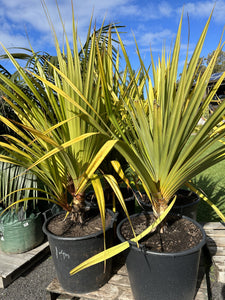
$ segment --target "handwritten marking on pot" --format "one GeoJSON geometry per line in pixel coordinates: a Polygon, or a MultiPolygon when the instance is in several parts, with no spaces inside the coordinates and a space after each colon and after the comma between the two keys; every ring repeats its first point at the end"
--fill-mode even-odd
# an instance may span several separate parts
{"type": "Polygon", "coordinates": [[[57,259],[62,258],[63,260],[70,259],[70,255],[66,253],[62,250],[60,250],[56,247],[55,246],[56,256],[57,259]]]}

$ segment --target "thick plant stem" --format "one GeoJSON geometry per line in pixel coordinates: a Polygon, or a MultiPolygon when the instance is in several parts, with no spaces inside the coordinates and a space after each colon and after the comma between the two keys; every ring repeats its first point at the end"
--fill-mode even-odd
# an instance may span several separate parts
{"type": "Polygon", "coordinates": [[[71,176],[69,174],[68,179],[67,189],[72,198],[71,219],[75,222],[78,222],[82,224],[84,223],[85,204],[85,194],[84,192],[78,193],[76,192],[77,190],[73,180],[71,176]]]}
{"type": "Polygon", "coordinates": [[[84,220],[85,206],[85,193],[79,193],[75,195],[73,195],[72,208],[72,217],[71,217],[73,221],[78,222],[82,224],[83,224],[84,220]]]}
{"type": "MultiPolygon", "coordinates": [[[[162,213],[164,213],[168,206],[168,204],[167,202],[162,196],[161,193],[157,193],[157,196],[161,196],[162,197],[156,198],[157,197],[152,198],[154,199],[152,207],[153,209],[153,213],[156,220],[162,213]]],[[[160,233],[163,233],[167,225],[166,224],[166,218],[158,225],[158,229],[160,233]]]]}

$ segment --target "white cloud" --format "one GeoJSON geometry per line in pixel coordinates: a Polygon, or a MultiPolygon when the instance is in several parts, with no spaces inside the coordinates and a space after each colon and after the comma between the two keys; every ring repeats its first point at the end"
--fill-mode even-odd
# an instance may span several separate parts
{"type": "Polygon", "coordinates": [[[173,9],[169,3],[165,1],[164,1],[159,4],[159,8],[160,16],[165,17],[170,17],[172,15],[173,11],[173,9]]]}
{"type": "Polygon", "coordinates": [[[166,18],[171,17],[174,11],[171,4],[167,1],[159,1],[161,2],[155,1],[150,1],[146,4],[142,4],[141,0],[140,2],[140,4],[136,15],[139,17],[140,21],[142,20],[146,21],[147,20],[158,20],[162,18],[166,18]]]}
{"type": "MultiPolygon", "coordinates": [[[[4,0],[0,0],[1,9],[0,14],[0,18],[1,22],[5,27],[3,31],[1,27],[0,37],[0,41],[7,47],[11,47],[15,46],[22,47],[28,47],[28,40],[26,36],[26,32],[30,37],[32,42],[33,32],[40,32],[40,37],[44,35],[48,31],[49,33],[49,27],[40,2],[39,0],[32,1],[32,6],[30,1],[24,0],[19,1],[13,0],[8,1],[4,0]]],[[[39,37],[34,40],[35,44],[39,44],[40,40],[39,37]]]]}
{"type": "Polygon", "coordinates": [[[191,16],[195,17],[196,18],[208,18],[215,4],[215,8],[213,13],[213,17],[216,22],[220,22],[224,24],[224,23],[225,1],[223,0],[213,1],[208,0],[204,1],[194,1],[185,3],[185,5],[176,9],[177,13],[180,15],[184,7],[184,11],[185,15],[187,13],[191,16]]]}
{"type": "MultiPolygon", "coordinates": [[[[104,17],[106,17],[106,23],[111,22],[120,22],[121,25],[127,24],[131,27],[124,29],[128,32],[122,37],[128,47],[135,43],[129,28],[134,29],[134,33],[140,47],[147,48],[151,45],[156,51],[161,51],[164,41],[169,48],[174,38],[177,28],[178,23],[182,8],[180,4],[176,7],[173,1],[166,0],[158,1],[118,0],[74,0],[74,11],[78,26],[78,34],[83,42],[86,37],[88,27],[91,15],[94,10],[93,22],[97,22],[97,27],[101,24],[104,17]],[[169,24],[176,21],[176,26],[174,30],[169,24]]],[[[25,27],[31,40],[32,46],[37,50],[45,49],[53,44],[53,40],[51,36],[50,29],[40,0],[0,0],[0,20],[1,24],[0,41],[4,43],[7,47],[15,46],[28,47],[25,29],[25,27]]],[[[186,12],[194,18],[207,18],[209,15],[214,4],[214,1],[208,0],[201,0],[197,1],[191,0],[184,5],[186,12]]],[[[71,0],[58,0],[59,6],[68,36],[71,37],[71,19],[71,0]]],[[[62,27],[59,19],[55,0],[45,0],[50,15],[59,38],[62,37],[62,27]]],[[[225,0],[217,0],[216,7],[214,13],[214,19],[219,22],[224,20],[225,0]]],[[[183,3],[183,0],[178,3],[183,3]]]]}
{"type": "MultiPolygon", "coordinates": [[[[42,40],[46,40],[50,33],[50,28],[40,0],[0,0],[0,20],[2,20],[1,24],[7,24],[8,28],[4,31],[5,35],[0,38],[4,38],[3,42],[6,43],[18,45],[18,31],[25,32],[25,27],[28,32],[28,34],[39,33],[37,42],[35,43],[40,44],[42,40]]],[[[132,4],[132,0],[112,0],[108,1],[96,0],[90,0],[82,1],[74,0],[74,11],[77,22],[79,36],[83,39],[86,38],[86,35],[92,13],[94,10],[93,22],[97,21],[97,24],[101,24],[105,16],[111,22],[119,22],[119,16],[137,15],[141,13],[136,5],[132,4]]],[[[71,13],[71,0],[64,0],[62,1],[58,0],[59,9],[62,15],[63,22],[65,23],[66,31],[69,37],[71,34],[72,27],[71,20],[72,22],[71,13]]],[[[62,35],[62,26],[59,20],[57,8],[55,0],[45,0],[48,11],[54,25],[56,32],[62,35]]],[[[25,43],[27,46],[27,41],[21,38],[19,44],[25,43]]],[[[51,38],[48,43],[52,43],[51,38]]]]}
{"type": "Polygon", "coordinates": [[[23,0],[19,1],[13,0],[9,1],[3,0],[0,1],[1,9],[1,16],[3,17],[14,24],[16,24],[20,27],[24,26],[24,24],[29,24],[33,27],[39,30],[45,29],[44,28],[45,24],[47,24],[41,4],[42,3],[38,0],[32,1],[32,6],[30,2],[31,1],[23,0]]]}
{"type": "Polygon", "coordinates": [[[218,1],[217,3],[216,1],[215,11],[213,15],[214,18],[216,22],[221,22],[223,25],[225,22],[225,1],[218,1]]]}
{"type": "Polygon", "coordinates": [[[161,44],[162,45],[164,44],[162,43],[168,40],[171,41],[174,36],[174,34],[171,30],[167,29],[164,29],[164,30],[157,32],[152,32],[144,33],[139,40],[142,45],[149,45],[153,46],[161,44]]]}
{"type": "Polygon", "coordinates": [[[209,16],[211,11],[212,11],[213,6],[213,2],[211,1],[204,1],[200,2],[197,1],[193,2],[187,2],[184,6],[179,8],[178,11],[179,15],[183,9],[184,7],[184,12],[185,14],[188,13],[188,15],[193,16],[200,18],[203,17],[207,17],[209,16]]]}
{"type": "Polygon", "coordinates": [[[4,41],[3,44],[6,48],[18,46],[16,47],[22,47],[27,44],[27,40],[26,36],[24,36],[20,34],[13,35],[13,36],[6,32],[0,31],[0,41],[4,41]],[[16,46],[15,44],[15,38],[17,42],[16,46]]]}

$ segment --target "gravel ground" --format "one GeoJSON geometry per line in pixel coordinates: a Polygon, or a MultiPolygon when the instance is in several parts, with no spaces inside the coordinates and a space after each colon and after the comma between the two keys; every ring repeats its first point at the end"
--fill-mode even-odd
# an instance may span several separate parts
{"type": "Polygon", "coordinates": [[[46,288],[50,283],[56,275],[53,263],[51,257],[46,258],[30,270],[22,275],[13,282],[5,289],[0,289],[0,299],[3,300],[46,300],[46,288]]]}
{"type": "Polygon", "coordinates": [[[225,300],[225,284],[223,283],[217,282],[213,284],[211,291],[211,298],[208,299],[210,300],[225,300]]]}
{"type": "MultiPolygon", "coordinates": [[[[4,289],[0,289],[0,300],[19,300],[17,299],[26,300],[46,300],[46,288],[56,276],[56,275],[52,259],[51,257],[47,257],[42,261],[30,270],[23,274],[12,283],[8,287],[4,289]]],[[[211,295],[208,295],[208,300],[225,300],[225,284],[211,280],[211,295]]]]}

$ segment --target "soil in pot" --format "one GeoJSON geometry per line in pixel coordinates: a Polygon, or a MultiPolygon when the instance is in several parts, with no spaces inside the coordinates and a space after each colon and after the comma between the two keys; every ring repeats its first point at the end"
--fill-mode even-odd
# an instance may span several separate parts
{"type": "MultiPolygon", "coordinates": [[[[193,223],[189,220],[178,216],[169,216],[163,233],[160,233],[158,229],[151,233],[140,242],[148,250],[156,252],[165,252],[167,253],[183,251],[194,247],[199,244],[202,239],[202,234],[200,229],[193,223]]],[[[144,231],[154,220],[153,214],[143,214],[131,219],[135,232],[137,235],[144,231]]],[[[123,223],[121,229],[121,233],[123,237],[127,240],[133,238],[133,234],[130,225],[128,221],[123,223]]]]}
{"type": "MultiPolygon", "coordinates": [[[[78,224],[71,220],[70,216],[65,219],[65,212],[61,212],[49,218],[44,224],[43,229],[48,238],[51,252],[59,282],[61,286],[65,291],[75,293],[87,293],[98,289],[108,281],[112,273],[112,259],[106,260],[106,264],[103,262],[85,269],[72,276],[69,273],[73,268],[94,255],[104,250],[104,237],[103,235],[101,219],[97,209],[88,211],[82,224],[78,224]]],[[[106,248],[113,246],[114,227],[116,216],[112,211],[107,210],[106,215],[106,248]]]]}
{"type": "MultiPolygon", "coordinates": [[[[65,237],[80,237],[93,234],[101,230],[102,230],[102,224],[101,220],[100,215],[95,213],[94,215],[90,216],[87,215],[85,219],[83,224],[77,223],[73,221],[72,221],[70,217],[65,218],[65,214],[60,214],[58,215],[49,222],[48,227],[47,227],[50,232],[58,236],[65,237]]],[[[108,227],[110,223],[112,218],[109,213],[106,213],[106,215],[105,226],[108,227]]]]}

